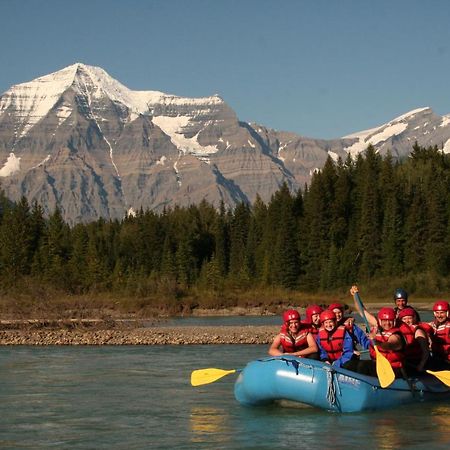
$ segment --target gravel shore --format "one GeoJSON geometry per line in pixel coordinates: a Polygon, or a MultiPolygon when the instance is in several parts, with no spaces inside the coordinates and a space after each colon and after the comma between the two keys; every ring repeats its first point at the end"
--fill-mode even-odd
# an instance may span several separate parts
{"type": "MultiPolygon", "coordinates": [[[[270,344],[280,329],[280,325],[264,326],[188,326],[178,327],[152,326],[142,327],[142,323],[134,319],[128,320],[89,320],[85,319],[81,320],[70,319],[65,321],[33,320],[0,320],[0,345],[34,345],[38,346],[57,345],[190,345],[213,344],[270,344]]],[[[432,304],[427,303],[413,305],[420,310],[431,310],[432,304]]],[[[368,305],[370,311],[374,313],[384,304],[372,304],[368,305]]],[[[200,315],[214,315],[209,311],[202,311],[200,315]]],[[[224,311],[219,310],[217,315],[224,315],[224,311]]],[[[225,311],[231,315],[237,311],[225,311]]]]}
{"type": "Polygon", "coordinates": [[[35,345],[39,346],[56,345],[188,345],[211,344],[269,344],[279,330],[279,326],[203,326],[201,327],[158,327],[127,329],[108,329],[104,330],[72,329],[4,330],[0,332],[0,345],[35,345]]]}

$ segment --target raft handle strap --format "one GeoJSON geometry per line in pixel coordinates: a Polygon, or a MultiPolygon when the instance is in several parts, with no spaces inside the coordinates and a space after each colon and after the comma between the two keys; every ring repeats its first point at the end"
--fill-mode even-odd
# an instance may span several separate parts
{"type": "Polygon", "coordinates": [[[334,370],[331,368],[326,368],[324,367],[325,372],[326,370],[327,376],[327,392],[326,396],[328,403],[329,401],[330,406],[335,406],[336,404],[336,394],[334,382],[334,370]]]}

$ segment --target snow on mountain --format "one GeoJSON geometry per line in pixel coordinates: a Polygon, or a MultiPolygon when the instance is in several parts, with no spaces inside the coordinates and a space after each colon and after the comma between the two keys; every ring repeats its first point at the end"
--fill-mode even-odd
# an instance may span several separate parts
{"type": "Polygon", "coordinates": [[[444,127],[448,125],[450,125],[450,115],[446,115],[442,116],[442,121],[440,125],[438,126],[443,127],[444,127]]]}
{"type": "Polygon", "coordinates": [[[354,143],[344,149],[353,157],[356,156],[367,148],[370,144],[374,146],[404,132],[408,127],[408,121],[419,113],[430,110],[429,106],[424,108],[419,108],[406,113],[381,126],[342,137],[345,139],[352,138],[359,139],[354,143]]]}
{"type": "Polygon", "coordinates": [[[285,181],[293,191],[309,182],[313,173],[322,169],[328,157],[346,159],[348,152],[354,157],[372,144],[381,155],[389,152],[397,159],[407,157],[415,141],[422,146],[437,145],[450,154],[450,115],[440,116],[428,108],[415,109],[377,127],[332,140],[315,139],[240,121],[235,112],[217,95],[199,98],[186,98],[155,91],[133,91],[117,81],[100,68],[77,63],[26,83],[17,84],[0,96],[0,177],[2,188],[10,199],[17,201],[24,195],[30,203],[36,201],[49,213],[59,206],[65,220],[74,223],[104,218],[121,218],[142,208],[158,211],[174,205],[189,205],[205,200],[217,205],[232,206],[244,201],[252,203],[257,197],[267,202],[285,181]]]}
{"type": "Polygon", "coordinates": [[[6,177],[11,175],[20,170],[20,161],[21,157],[17,158],[14,153],[10,153],[4,165],[0,170],[0,177],[6,177]]]}
{"type": "Polygon", "coordinates": [[[208,146],[203,146],[199,144],[197,139],[198,133],[193,138],[188,138],[183,134],[183,130],[189,123],[191,119],[187,116],[178,116],[174,117],[162,116],[156,116],[158,117],[153,117],[152,122],[160,128],[170,137],[173,144],[184,153],[191,153],[200,156],[218,152],[218,147],[210,145],[208,146]]]}
{"type": "Polygon", "coordinates": [[[0,100],[0,115],[10,107],[14,107],[14,113],[20,120],[21,129],[15,129],[18,138],[24,135],[43,117],[44,117],[60,98],[62,93],[72,84],[76,69],[76,64],[56,72],[36,79],[30,82],[20,84],[13,86],[3,94],[0,100]]]}
{"type": "MultiPolygon", "coordinates": [[[[224,102],[218,95],[200,98],[185,98],[167,94],[157,91],[133,91],[114,79],[101,68],[78,63],[77,63],[55,72],[38,78],[32,81],[13,86],[0,97],[0,116],[9,108],[14,109],[14,114],[20,121],[16,131],[16,138],[24,137],[32,127],[48,114],[68,88],[74,87],[78,93],[88,96],[89,102],[93,99],[100,98],[105,95],[115,102],[121,103],[129,109],[131,113],[130,121],[134,119],[140,114],[151,114],[153,108],[157,105],[173,105],[177,106],[184,105],[191,106],[216,105],[224,102]]],[[[64,104],[58,108],[57,115],[61,123],[70,116],[71,108],[64,104]]]]}

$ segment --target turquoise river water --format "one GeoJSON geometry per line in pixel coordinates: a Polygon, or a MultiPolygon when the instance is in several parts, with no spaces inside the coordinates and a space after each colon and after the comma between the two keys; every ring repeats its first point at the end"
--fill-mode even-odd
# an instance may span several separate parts
{"type": "Polygon", "coordinates": [[[450,403],[421,404],[379,412],[352,414],[336,414],[308,407],[286,405],[252,408],[240,406],[233,397],[234,373],[212,384],[194,388],[189,383],[191,371],[198,368],[215,367],[227,369],[244,367],[247,362],[265,355],[266,345],[221,345],[217,346],[166,346],[0,347],[0,449],[258,449],[446,449],[450,448],[450,403]]]}

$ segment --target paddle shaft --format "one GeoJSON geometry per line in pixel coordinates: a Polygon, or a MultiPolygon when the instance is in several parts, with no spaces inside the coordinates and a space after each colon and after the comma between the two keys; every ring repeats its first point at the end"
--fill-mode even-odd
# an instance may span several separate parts
{"type": "MultiPolygon", "coordinates": [[[[358,292],[357,291],[354,295],[354,299],[355,298],[357,302],[362,316],[365,324],[367,333],[370,333],[370,326],[364,311],[364,307],[361,299],[358,292]]],[[[371,340],[372,344],[374,343],[372,339],[370,337],[369,339],[371,340]]]]}
{"type": "MultiPolygon", "coordinates": [[[[376,355],[376,370],[379,381],[382,388],[388,387],[395,379],[395,375],[393,370],[388,360],[380,353],[378,348],[374,340],[375,339],[369,338],[374,348],[376,355]]],[[[359,292],[355,292],[354,296],[364,320],[366,327],[367,333],[370,334],[370,328],[368,320],[365,314],[365,310],[362,302],[359,296],[359,292]]]]}

